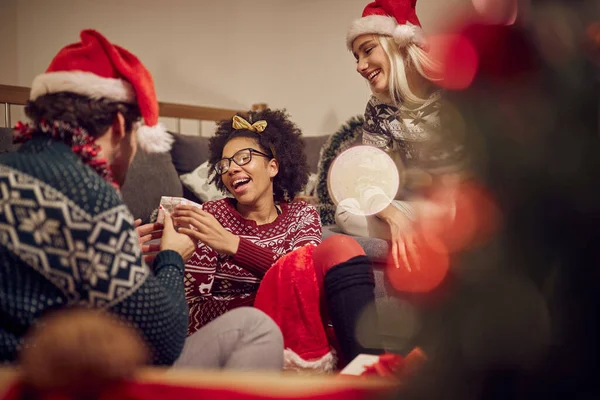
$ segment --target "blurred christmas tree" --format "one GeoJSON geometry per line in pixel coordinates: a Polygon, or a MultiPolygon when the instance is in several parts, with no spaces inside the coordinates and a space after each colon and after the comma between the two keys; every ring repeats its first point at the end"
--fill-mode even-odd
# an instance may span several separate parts
{"type": "Polygon", "coordinates": [[[600,260],[597,241],[600,237],[600,198],[597,194],[600,175],[600,100],[599,47],[593,23],[600,20],[598,1],[532,1],[517,23],[510,26],[471,24],[460,32],[474,46],[479,62],[475,79],[467,89],[451,92],[448,97],[461,114],[474,149],[474,172],[495,199],[503,214],[503,226],[489,243],[455,256],[452,275],[445,289],[444,301],[423,312],[423,329],[417,341],[431,358],[421,373],[405,387],[399,398],[452,399],[598,398],[595,380],[596,368],[599,364],[600,260]]]}

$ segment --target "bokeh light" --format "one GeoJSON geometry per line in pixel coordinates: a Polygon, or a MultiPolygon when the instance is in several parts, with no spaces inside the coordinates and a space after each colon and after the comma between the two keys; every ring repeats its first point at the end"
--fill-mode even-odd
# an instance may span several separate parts
{"type": "Polygon", "coordinates": [[[330,195],[333,201],[346,211],[356,215],[373,215],[388,207],[396,196],[400,185],[400,176],[394,162],[388,154],[381,150],[372,146],[355,146],[341,153],[332,163],[327,181],[330,195]]]}
{"type": "Polygon", "coordinates": [[[470,86],[476,75],[479,64],[479,60],[478,55],[472,43],[465,36],[457,34],[443,34],[439,35],[434,35],[429,38],[430,56],[442,67],[442,79],[436,82],[443,88],[454,90],[461,90],[470,86]]]}
{"type": "Polygon", "coordinates": [[[386,275],[393,287],[399,292],[418,293],[424,293],[432,291],[440,285],[448,273],[449,265],[449,253],[442,241],[437,239],[433,236],[426,239],[422,234],[417,233],[414,237],[414,244],[418,257],[418,262],[410,261],[411,265],[407,265],[401,258],[399,261],[400,265],[396,265],[392,254],[389,255],[386,270],[386,275]]]}
{"type": "Polygon", "coordinates": [[[577,54],[580,39],[580,35],[583,27],[583,21],[567,6],[554,3],[550,3],[540,7],[535,16],[537,22],[533,25],[534,30],[541,54],[547,62],[554,66],[559,67],[573,59],[577,54]]]}
{"type": "Polygon", "coordinates": [[[476,291],[479,301],[464,306],[463,313],[460,323],[461,346],[466,359],[472,368],[481,369],[491,366],[504,367],[529,368],[537,362],[549,344],[551,324],[546,302],[538,289],[522,275],[504,271],[488,275],[477,287],[476,291]]]}
{"type": "Polygon", "coordinates": [[[483,188],[472,182],[465,182],[455,185],[441,186],[434,190],[430,199],[447,211],[443,218],[437,218],[423,219],[420,224],[424,239],[436,246],[440,240],[447,250],[452,253],[483,244],[488,241],[497,230],[501,222],[500,212],[492,198],[483,188]]]}
{"type": "Polygon", "coordinates": [[[384,347],[387,350],[403,354],[410,349],[416,335],[420,332],[422,325],[421,318],[416,308],[410,302],[400,298],[392,296],[378,299],[376,306],[374,303],[362,310],[356,330],[356,336],[357,340],[363,347],[372,348],[374,343],[384,347]],[[377,320],[377,329],[375,329],[371,321],[377,320]]]}
{"type": "Polygon", "coordinates": [[[487,23],[505,25],[511,25],[515,23],[518,13],[518,0],[472,0],[473,6],[482,19],[487,23]]]}

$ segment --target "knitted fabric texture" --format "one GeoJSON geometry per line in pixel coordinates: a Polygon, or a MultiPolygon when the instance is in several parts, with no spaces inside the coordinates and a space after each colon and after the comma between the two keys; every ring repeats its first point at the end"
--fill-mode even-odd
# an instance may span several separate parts
{"type": "Polygon", "coordinates": [[[124,322],[138,328],[153,352],[154,364],[171,364],[178,357],[184,343],[187,312],[183,289],[183,259],[174,252],[161,252],[155,261],[154,273],[143,263],[137,235],[133,227],[133,218],[113,187],[79,159],[66,144],[47,138],[32,138],[17,152],[0,155],[0,185],[2,205],[0,215],[0,362],[13,362],[20,348],[24,345],[22,338],[30,327],[45,313],[65,307],[78,306],[106,309],[122,318],[124,322]]]}
{"type": "Polygon", "coordinates": [[[241,238],[238,253],[234,256],[220,254],[205,244],[199,243],[198,248],[186,264],[185,281],[186,297],[190,308],[189,335],[227,311],[236,307],[253,304],[256,292],[264,274],[279,258],[295,249],[308,244],[317,244],[321,242],[322,231],[318,213],[314,207],[303,201],[285,202],[280,203],[282,212],[273,223],[258,225],[253,221],[244,219],[235,208],[235,200],[229,198],[203,203],[203,210],[212,214],[221,223],[223,227],[241,238]]]}
{"type": "Polygon", "coordinates": [[[448,107],[444,105],[441,90],[432,93],[424,103],[414,106],[403,104],[396,106],[383,102],[373,95],[369,101],[366,108],[363,129],[363,144],[378,147],[389,153],[398,152],[404,165],[409,169],[420,169],[433,174],[452,172],[463,162],[466,156],[466,150],[463,140],[465,135],[457,129],[453,129],[456,121],[450,115],[448,107]]]}

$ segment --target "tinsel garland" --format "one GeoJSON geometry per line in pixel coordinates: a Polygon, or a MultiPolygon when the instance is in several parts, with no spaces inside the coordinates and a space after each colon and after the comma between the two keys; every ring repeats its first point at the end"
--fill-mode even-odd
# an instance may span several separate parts
{"type": "Polygon", "coordinates": [[[321,149],[318,166],[318,180],[317,191],[318,201],[317,208],[319,212],[322,225],[328,225],[335,224],[335,206],[329,195],[327,180],[328,171],[334,159],[343,151],[359,143],[361,137],[362,127],[364,121],[364,117],[360,115],[351,118],[343,124],[341,128],[331,136],[321,149]]]}
{"type": "Polygon", "coordinates": [[[112,185],[115,189],[119,190],[120,188],[114,178],[111,167],[107,159],[101,156],[101,148],[96,142],[97,138],[91,135],[84,129],[71,123],[60,121],[51,121],[42,120],[36,124],[26,124],[19,121],[14,128],[13,137],[13,143],[24,143],[32,139],[34,135],[45,135],[51,138],[62,142],[71,147],[71,149],[81,160],[85,164],[94,170],[104,179],[112,185]]]}

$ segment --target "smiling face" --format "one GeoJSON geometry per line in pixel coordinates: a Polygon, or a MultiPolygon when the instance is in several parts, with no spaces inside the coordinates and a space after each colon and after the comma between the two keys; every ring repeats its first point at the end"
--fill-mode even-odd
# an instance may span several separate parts
{"type": "Polygon", "coordinates": [[[391,68],[389,59],[382,46],[373,34],[364,34],[356,38],[352,45],[353,54],[357,62],[357,70],[369,83],[372,92],[376,94],[386,94],[389,90],[389,80],[391,68]]]}
{"type": "MultiPolygon", "coordinates": [[[[239,166],[234,161],[230,161],[229,170],[221,176],[223,183],[227,189],[236,199],[240,204],[251,206],[258,204],[261,200],[268,200],[273,201],[273,178],[278,174],[278,164],[275,159],[269,158],[253,153],[251,161],[245,165],[239,166]]],[[[234,156],[240,150],[249,148],[257,150],[263,153],[269,154],[269,151],[261,148],[257,140],[246,137],[237,137],[230,140],[225,146],[222,153],[222,158],[229,158],[234,156]]]]}

